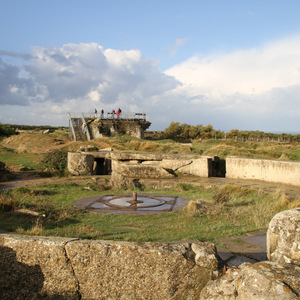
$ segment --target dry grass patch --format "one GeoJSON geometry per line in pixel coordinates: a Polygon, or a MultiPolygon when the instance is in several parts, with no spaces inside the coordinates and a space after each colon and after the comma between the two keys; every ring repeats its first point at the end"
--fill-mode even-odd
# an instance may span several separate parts
{"type": "Polygon", "coordinates": [[[31,228],[27,229],[20,227],[16,229],[16,233],[20,234],[35,235],[42,235],[43,233],[43,227],[42,222],[40,218],[37,218],[34,224],[31,228]]]}
{"type": "Polygon", "coordinates": [[[18,205],[19,207],[19,201],[15,199],[15,198],[11,196],[9,192],[8,193],[4,192],[3,191],[0,195],[0,212],[5,212],[14,211],[14,210],[18,205]]]}

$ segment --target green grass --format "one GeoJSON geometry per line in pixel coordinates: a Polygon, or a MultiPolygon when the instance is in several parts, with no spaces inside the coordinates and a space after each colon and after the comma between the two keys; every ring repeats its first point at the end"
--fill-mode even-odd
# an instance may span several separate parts
{"type": "Polygon", "coordinates": [[[230,186],[221,189],[217,187],[210,189],[203,186],[181,185],[175,190],[148,190],[144,192],[174,194],[192,199],[199,204],[199,209],[192,214],[188,213],[188,207],[176,213],[167,213],[155,215],[120,215],[91,213],[75,208],[73,204],[79,199],[105,193],[118,193],[123,191],[106,191],[86,190],[84,186],[71,183],[65,184],[49,184],[29,188],[25,187],[17,188],[8,192],[1,192],[0,197],[3,201],[15,199],[14,210],[0,213],[0,229],[26,234],[52,236],[75,237],[90,239],[99,239],[143,242],[148,241],[156,242],[163,241],[203,240],[212,240],[223,237],[242,234],[246,232],[267,228],[269,222],[275,213],[288,208],[291,202],[286,200],[283,206],[280,195],[262,193],[253,189],[230,186]],[[214,195],[224,193],[224,189],[230,192],[226,204],[214,204],[214,195]],[[17,213],[17,209],[29,209],[38,213],[37,216],[17,213]]]}
{"type": "MultiPolygon", "coordinates": [[[[167,241],[190,240],[213,240],[217,238],[241,234],[250,231],[266,228],[272,217],[278,212],[289,208],[295,204],[280,193],[275,195],[248,188],[243,188],[231,185],[223,188],[201,186],[196,183],[190,184],[179,183],[177,188],[172,190],[147,190],[143,192],[177,195],[196,201],[192,212],[186,209],[179,212],[156,215],[137,216],[131,215],[101,215],[78,210],[72,205],[79,199],[99,194],[127,192],[129,191],[96,191],[94,184],[89,185],[90,190],[85,189],[86,186],[73,184],[55,184],[15,189],[9,192],[0,192],[0,228],[15,232],[27,234],[132,241],[167,241]],[[38,216],[14,212],[21,208],[38,212],[38,216]],[[7,212],[10,206],[12,211],[7,212]]],[[[282,159],[300,161],[300,150],[299,143],[255,142],[242,142],[226,140],[206,140],[189,143],[177,143],[172,140],[141,140],[127,136],[97,139],[87,143],[101,148],[110,146],[116,151],[122,151],[164,153],[192,153],[206,155],[216,155],[223,159],[230,155],[253,158],[282,159]]],[[[49,136],[34,132],[16,136],[2,141],[0,145],[0,160],[9,166],[41,170],[42,166],[41,162],[46,152],[53,147],[55,138],[61,138],[66,142],[60,147],[74,151],[80,147],[81,143],[67,143],[67,131],[57,131],[49,136]],[[40,154],[32,153],[33,148],[40,154]]]]}
{"type": "Polygon", "coordinates": [[[25,153],[20,154],[12,149],[4,147],[0,145],[0,161],[1,161],[8,165],[23,167],[31,169],[37,169],[41,168],[41,160],[43,159],[44,155],[41,154],[25,153]]]}

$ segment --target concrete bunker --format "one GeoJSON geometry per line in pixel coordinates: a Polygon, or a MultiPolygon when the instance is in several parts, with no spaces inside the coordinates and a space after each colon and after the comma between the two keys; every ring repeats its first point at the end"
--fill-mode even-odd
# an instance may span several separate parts
{"type": "Polygon", "coordinates": [[[87,147],[83,152],[68,152],[68,170],[73,175],[111,175],[114,182],[121,181],[125,178],[135,180],[137,179],[170,178],[187,175],[207,178],[210,177],[219,177],[236,179],[259,180],[300,186],[300,162],[260,159],[255,159],[232,157],[227,157],[226,160],[222,160],[217,156],[206,156],[191,154],[164,154],[142,153],[123,153],[108,151],[96,151],[87,147]]]}
{"type": "Polygon", "coordinates": [[[144,138],[144,132],[151,126],[151,122],[146,120],[146,114],[142,113],[122,114],[117,115],[110,113],[96,114],[86,114],[82,113],[81,115],[73,115],[69,114],[69,139],[77,141],[80,140],[84,141],[87,140],[91,140],[97,138],[121,135],[122,134],[126,134],[135,137],[140,138],[144,138]]]}
{"type": "Polygon", "coordinates": [[[203,177],[225,177],[225,171],[220,168],[221,164],[219,158],[216,156],[210,156],[175,154],[158,154],[136,153],[120,153],[101,151],[83,151],[79,152],[68,152],[68,170],[73,175],[110,175],[114,176],[117,175],[134,178],[170,178],[182,175],[191,175],[203,177]]]}

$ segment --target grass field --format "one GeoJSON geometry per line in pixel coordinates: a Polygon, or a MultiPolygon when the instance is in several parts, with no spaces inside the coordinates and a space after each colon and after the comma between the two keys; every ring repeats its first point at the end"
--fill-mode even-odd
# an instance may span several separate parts
{"type": "MultiPolygon", "coordinates": [[[[262,190],[245,187],[230,185],[224,187],[187,184],[178,184],[177,189],[151,190],[142,191],[150,193],[174,194],[193,200],[188,207],[177,213],[139,216],[131,215],[102,215],[79,210],[72,205],[79,199],[99,194],[129,192],[125,191],[103,190],[103,186],[91,183],[85,185],[66,181],[65,183],[56,183],[31,187],[21,187],[8,191],[0,192],[0,229],[26,234],[115,240],[138,241],[213,240],[217,238],[241,234],[250,231],[266,228],[270,220],[277,212],[300,205],[299,199],[291,198],[281,191],[274,193],[268,193],[262,190]]],[[[24,132],[18,135],[3,139],[0,143],[0,161],[4,162],[11,170],[26,171],[30,170],[44,171],[42,161],[48,151],[60,149],[71,151],[78,150],[81,145],[89,144],[101,148],[112,147],[114,151],[135,152],[170,153],[192,153],[206,155],[217,155],[223,159],[231,155],[243,157],[289,160],[300,161],[300,143],[254,142],[240,142],[228,140],[207,140],[188,143],[177,143],[171,140],[141,140],[126,136],[99,139],[88,142],[74,142],[68,140],[68,132],[64,130],[58,130],[46,135],[39,130],[24,132]]]]}
{"type": "MultiPolygon", "coordinates": [[[[73,204],[79,199],[109,192],[98,190],[90,186],[71,183],[51,184],[32,187],[20,187],[0,194],[0,228],[10,231],[25,234],[53,236],[76,237],[82,238],[133,241],[169,241],[192,240],[213,240],[217,238],[242,234],[246,232],[266,228],[273,215],[282,210],[291,208],[300,204],[300,199],[290,199],[281,191],[271,194],[249,188],[228,185],[222,188],[179,184],[175,190],[147,190],[142,192],[161,193],[169,195],[178,195],[192,200],[186,208],[177,213],[167,213],[156,215],[119,215],[91,213],[77,209],[73,204]]],[[[118,193],[123,191],[113,191],[118,193]]]]}
{"type": "Polygon", "coordinates": [[[300,161],[300,143],[258,142],[243,142],[228,140],[217,140],[211,139],[189,143],[177,143],[172,140],[142,140],[128,136],[113,137],[97,139],[87,142],[74,142],[68,140],[68,131],[60,129],[46,135],[41,131],[36,130],[32,131],[25,131],[18,135],[11,136],[0,141],[0,160],[10,166],[21,167],[23,166],[29,168],[42,170],[42,166],[41,162],[45,154],[49,151],[60,149],[68,151],[75,151],[79,149],[81,145],[89,144],[100,148],[111,148],[115,151],[128,152],[172,153],[187,154],[214,155],[218,156],[222,159],[226,159],[227,156],[233,156],[253,158],[274,159],[300,161]]]}

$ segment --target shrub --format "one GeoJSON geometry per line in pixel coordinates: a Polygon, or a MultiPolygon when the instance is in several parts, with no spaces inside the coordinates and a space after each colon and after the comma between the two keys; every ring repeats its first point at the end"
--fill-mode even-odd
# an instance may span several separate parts
{"type": "Polygon", "coordinates": [[[10,125],[4,124],[0,124],[0,137],[8,137],[12,135],[16,134],[16,132],[15,128],[11,127],[10,125]]]}
{"type": "Polygon", "coordinates": [[[217,192],[213,195],[214,203],[216,204],[223,205],[229,201],[230,193],[226,188],[222,187],[224,188],[222,188],[217,192]]]}
{"type": "Polygon", "coordinates": [[[48,169],[58,171],[59,175],[62,176],[66,173],[65,172],[67,164],[67,152],[62,150],[53,150],[55,151],[48,152],[45,156],[42,163],[48,169]]]}
{"type": "Polygon", "coordinates": [[[13,211],[16,206],[18,206],[19,202],[15,199],[8,193],[4,193],[6,192],[0,194],[0,212],[4,212],[13,211]]]}
{"type": "Polygon", "coordinates": [[[186,191],[193,190],[194,188],[194,186],[192,184],[180,183],[178,184],[177,185],[177,189],[180,191],[186,191]]]}

